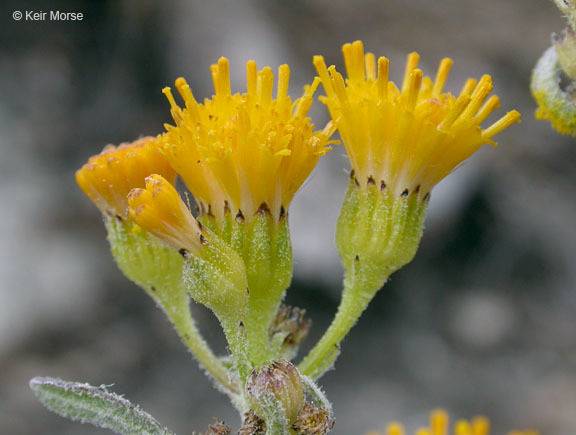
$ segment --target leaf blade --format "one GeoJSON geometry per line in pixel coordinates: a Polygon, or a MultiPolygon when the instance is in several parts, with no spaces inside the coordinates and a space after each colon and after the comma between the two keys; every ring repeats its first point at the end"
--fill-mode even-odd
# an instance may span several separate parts
{"type": "Polygon", "coordinates": [[[95,387],[88,384],[64,381],[58,378],[42,377],[36,377],[30,380],[30,387],[36,396],[47,408],[63,417],[82,423],[88,423],[98,427],[111,430],[118,434],[129,435],[143,434],[148,435],[173,435],[149,414],[119,395],[108,391],[105,386],[95,387]]]}

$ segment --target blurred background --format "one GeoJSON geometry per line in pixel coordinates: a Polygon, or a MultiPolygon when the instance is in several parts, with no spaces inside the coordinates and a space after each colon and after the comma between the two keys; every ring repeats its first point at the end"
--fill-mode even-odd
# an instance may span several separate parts
{"type": "MultiPolygon", "coordinates": [[[[28,388],[28,380],[36,374],[105,385],[140,405],[179,434],[203,430],[218,416],[237,429],[239,421],[226,397],[213,389],[153,302],[119,273],[110,255],[100,214],[74,183],[74,171],[104,146],[159,133],[169,118],[168,106],[160,90],[185,75],[199,99],[212,94],[209,66],[221,56],[230,57],[234,90],[244,91],[244,63],[249,59],[274,67],[288,62],[292,69],[291,95],[297,96],[313,76],[312,55],[321,54],[342,69],[340,45],[362,38],[367,49],[390,58],[392,77],[399,81],[408,52],[418,50],[425,74],[434,74],[441,57],[450,56],[456,61],[447,87],[456,92],[467,78],[491,74],[505,110],[520,109],[524,121],[499,136],[499,148],[487,147],[434,190],[422,246],[414,262],[393,276],[344,343],[337,370],[327,373],[320,383],[334,403],[337,420],[334,434],[354,435],[384,428],[390,420],[402,420],[412,430],[425,423],[429,410],[444,406],[456,419],[482,414],[491,417],[496,435],[514,428],[534,427],[547,435],[576,434],[576,175],[576,143],[553,132],[547,123],[532,119],[535,106],[528,91],[531,68],[564,23],[551,0],[316,0],[167,1],[137,0],[93,1],[3,1],[0,11],[0,302],[0,434],[94,434],[106,432],[64,420],[44,409],[28,388]],[[84,19],[78,22],[13,21],[14,10],[82,12],[84,19]]],[[[314,323],[308,346],[324,331],[339,302],[341,272],[332,234],[347,181],[348,163],[340,146],[323,159],[290,208],[296,273],[286,301],[307,309],[314,323]]],[[[196,316],[208,339],[223,353],[224,345],[218,325],[207,311],[195,306],[196,316]]],[[[320,127],[328,120],[324,107],[316,102],[311,115],[320,127]]]]}

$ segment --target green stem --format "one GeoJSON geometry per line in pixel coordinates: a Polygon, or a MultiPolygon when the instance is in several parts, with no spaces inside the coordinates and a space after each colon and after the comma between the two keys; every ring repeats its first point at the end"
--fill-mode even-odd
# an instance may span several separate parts
{"type": "Polygon", "coordinates": [[[229,394],[240,394],[239,386],[232,379],[229,372],[218,358],[213,352],[202,336],[189,312],[181,312],[181,310],[171,310],[165,309],[167,314],[174,326],[181,339],[196,359],[202,368],[229,394]]]}
{"type": "Polygon", "coordinates": [[[246,231],[245,247],[243,253],[247,271],[250,293],[247,312],[244,321],[248,343],[248,352],[249,358],[254,367],[258,367],[271,359],[277,359],[280,355],[274,355],[270,344],[269,329],[275,317],[285,291],[289,285],[292,277],[292,254],[287,217],[283,216],[278,219],[272,217],[269,211],[264,211],[256,215],[246,231]]]}
{"type": "Polygon", "coordinates": [[[150,234],[143,232],[133,232],[133,223],[129,221],[122,221],[112,218],[106,218],[105,223],[112,252],[117,263],[124,274],[142,288],[164,312],[176,330],[181,339],[202,367],[224,390],[230,396],[240,394],[240,387],[231,378],[230,373],[216,356],[203,338],[195,323],[190,311],[190,301],[182,277],[182,271],[184,260],[180,254],[163,245],[150,234]]]}
{"type": "Polygon", "coordinates": [[[243,386],[248,375],[250,374],[252,367],[248,358],[246,342],[246,331],[235,321],[231,321],[221,318],[220,321],[227,340],[230,352],[235,364],[236,373],[239,377],[240,383],[243,386]]]}
{"type": "Polygon", "coordinates": [[[369,280],[365,278],[366,274],[362,272],[362,265],[356,262],[351,268],[345,271],[344,288],[341,302],[337,312],[330,326],[322,337],[301,363],[298,368],[303,375],[316,379],[326,370],[339,354],[340,343],[353,327],[370,302],[386,280],[380,281],[369,280]]]}
{"type": "MultiPolygon", "coordinates": [[[[277,312],[279,303],[272,303],[272,298],[264,293],[264,298],[253,297],[250,299],[245,321],[249,358],[254,366],[258,367],[270,359],[275,359],[275,355],[272,355],[271,350],[269,332],[270,326],[277,312]]],[[[261,292],[251,291],[254,296],[262,294],[261,292]]],[[[277,292],[269,292],[273,294],[277,292]]]]}

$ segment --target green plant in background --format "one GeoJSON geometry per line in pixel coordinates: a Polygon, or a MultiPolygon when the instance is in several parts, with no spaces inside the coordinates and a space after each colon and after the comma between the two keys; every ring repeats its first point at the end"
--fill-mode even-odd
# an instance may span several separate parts
{"type": "Polygon", "coordinates": [[[538,105],[535,118],[547,120],[551,123],[553,128],[562,134],[576,136],[576,32],[576,0],[553,0],[565,16],[568,22],[569,26],[564,29],[560,35],[552,34],[552,46],[545,51],[537,63],[534,69],[531,82],[531,91],[538,105]]]}
{"type": "MultiPolygon", "coordinates": [[[[267,67],[259,71],[253,61],[247,63],[247,92],[242,94],[231,92],[228,59],[222,58],[211,69],[215,90],[214,98],[198,103],[186,81],[180,77],[175,84],[184,106],[179,106],[169,87],[163,90],[170,103],[174,125],[166,125],[166,133],[116,147],[108,147],[77,171],[77,183],[103,213],[112,252],[122,272],[146,291],[164,311],[185,344],[219,389],[228,395],[243,420],[238,434],[308,435],[329,433],[334,424],[331,404],[316,382],[334,363],[340,351],[340,344],[390,274],[412,261],[422,236],[426,209],[432,188],[472,154],[503,130],[521,119],[519,113],[513,110],[485,129],[480,126],[499,105],[498,96],[488,97],[492,89],[491,76],[467,80],[459,96],[442,92],[453,61],[444,58],[434,79],[422,75],[415,52],[409,55],[401,88],[388,79],[388,59],[365,52],[361,41],[343,46],[347,80],[319,56],[313,59],[319,75],[296,102],[288,96],[289,68],[281,65],[274,95],[274,73],[267,67]],[[299,364],[292,363],[311,326],[302,309],[281,305],[292,278],[292,255],[287,213],[293,197],[334,141],[330,138],[338,129],[353,168],[337,227],[336,240],[345,273],[341,304],[329,329],[299,364]],[[217,357],[202,336],[191,314],[189,298],[208,307],[218,318],[228,341],[229,355],[217,357]],[[307,115],[320,83],[327,95],[321,98],[333,118],[322,130],[316,130],[307,115]],[[177,173],[196,200],[199,212],[195,218],[174,187],[177,173]]],[[[89,423],[121,433],[171,433],[149,415],[104,388],[46,378],[34,378],[30,385],[38,397],[49,409],[71,419],[89,423]]],[[[490,428],[485,418],[455,424],[458,435],[486,435],[490,428]]],[[[430,427],[419,434],[443,435],[448,429],[448,416],[438,411],[431,416],[430,427]]],[[[221,422],[209,427],[207,434],[231,434],[231,429],[221,422]]],[[[391,424],[389,434],[403,434],[400,424],[391,424]]]]}

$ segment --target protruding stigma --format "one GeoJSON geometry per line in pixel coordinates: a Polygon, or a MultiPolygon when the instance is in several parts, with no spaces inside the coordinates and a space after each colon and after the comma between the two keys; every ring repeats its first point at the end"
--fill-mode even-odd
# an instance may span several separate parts
{"type": "Polygon", "coordinates": [[[515,110],[509,112],[489,127],[483,130],[482,135],[484,139],[489,139],[494,136],[501,132],[513,124],[517,122],[521,122],[521,116],[519,112],[515,110]]]}
{"type": "Polygon", "coordinates": [[[403,80],[402,88],[401,93],[404,94],[407,90],[410,84],[410,79],[411,73],[417,68],[419,61],[420,57],[417,52],[412,52],[407,56],[407,60],[405,72],[403,80]]]}
{"type": "Polygon", "coordinates": [[[440,63],[436,76],[432,92],[432,97],[439,97],[443,90],[451,69],[453,64],[452,59],[448,58],[444,58],[440,63]]]}
{"type": "Polygon", "coordinates": [[[385,57],[380,57],[378,60],[378,76],[377,80],[378,84],[378,96],[380,101],[386,101],[387,97],[388,86],[389,72],[389,59],[385,57]]]}

